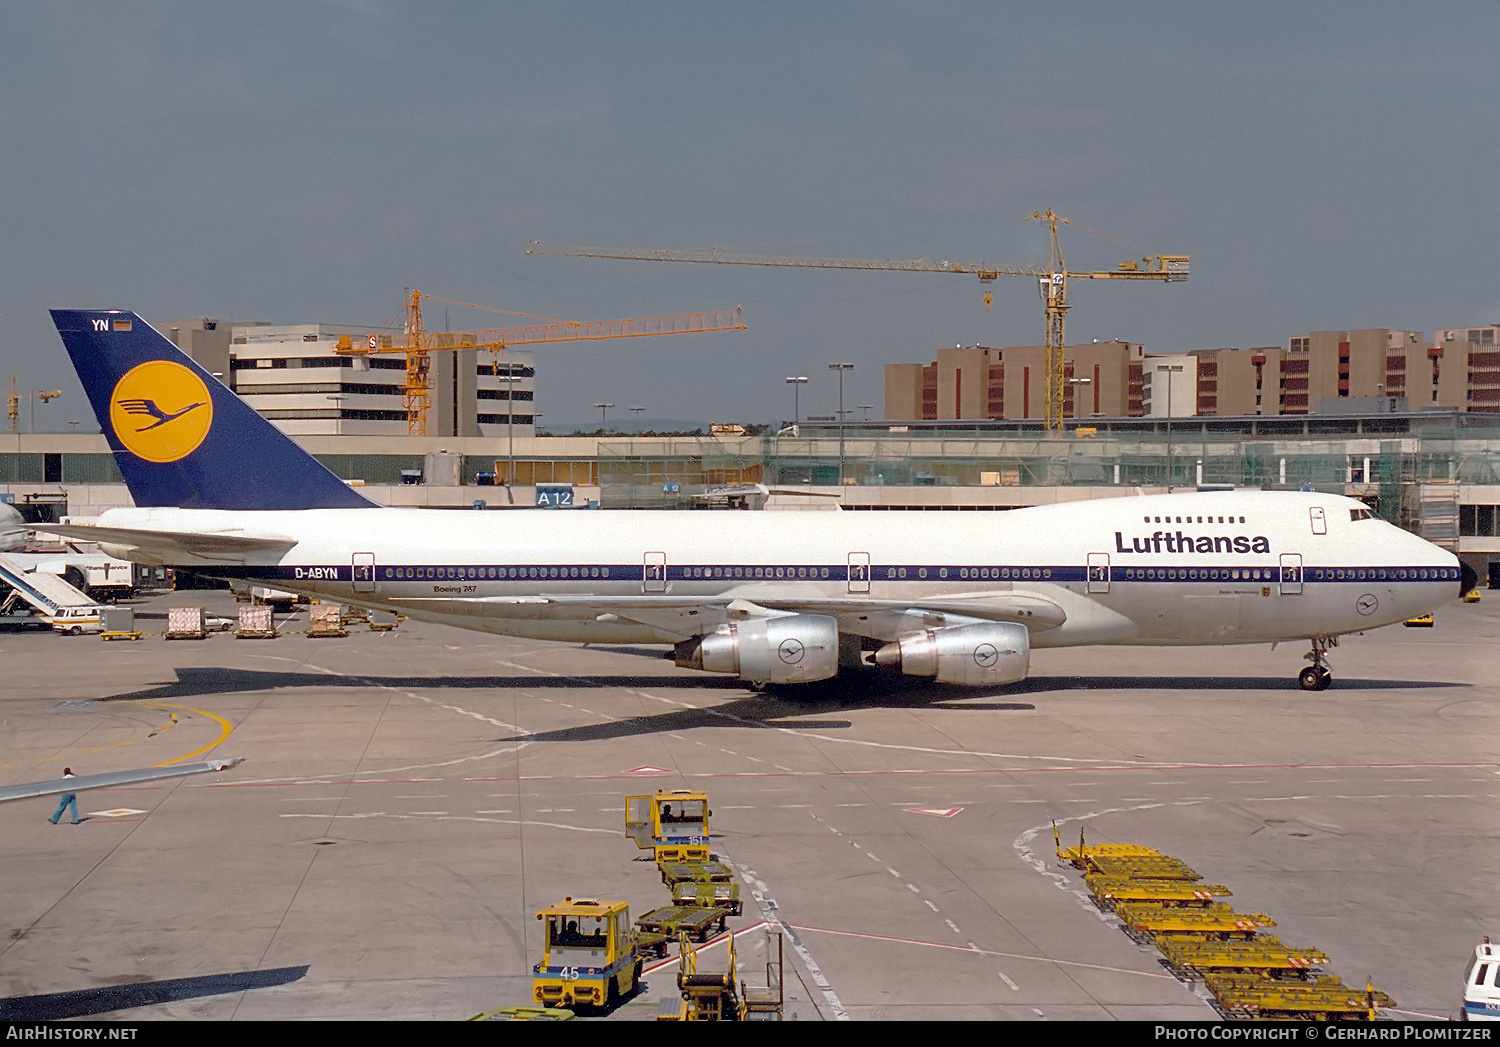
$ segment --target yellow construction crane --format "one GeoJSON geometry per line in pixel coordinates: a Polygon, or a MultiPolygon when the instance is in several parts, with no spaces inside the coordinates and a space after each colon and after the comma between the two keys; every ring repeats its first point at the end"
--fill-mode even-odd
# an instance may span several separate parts
{"type": "MultiPolygon", "coordinates": [[[[1067,288],[1072,281],[1086,279],[1156,280],[1169,283],[1188,280],[1190,255],[1157,255],[1122,263],[1111,271],[1070,271],[1064,264],[1057,231],[1058,223],[1074,224],[1048,209],[1028,217],[1047,226],[1050,238],[1049,263],[1044,267],[1033,265],[1011,266],[918,259],[909,261],[838,258],[814,258],[667,250],[616,249],[543,244],[535,240],[526,249],[529,254],[742,265],[972,274],[986,285],[1003,276],[1027,276],[1036,278],[1046,311],[1046,395],[1044,405],[1044,424],[1050,431],[1062,428],[1065,383],[1063,358],[1065,315],[1068,309],[1067,288]]],[[[993,301],[987,285],[982,298],[987,309],[993,301]]]]}
{"type": "MultiPolygon", "coordinates": [[[[13,372],[10,376],[10,392],[7,399],[7,417],[8,431],[15,434],[18,430],[19,406],[22,395],[18,391],[18,378],[13,372]]],[[[62,395],[61,390],[37,390],[27,392],[24,397],[31,401],[31,428],[34,432],[34,401],[39,399],[45,404],[62,395]]]]}
{"type": "Polygon", "coordinates": [[[435,350],[486,349],[498,355],[507,346],[539,343],[701,333],[747,329],[739,309],[703,313],[585,322],[556,321],[520,327],[456,332],[426,332],[422,312],[423,297],[456,305],[505,312],[488,307],[445,299],[408,289],[404,345],[396,345],[390,336],[370,335],[362,344],[342,335],[333,351],[338,355],[359,356],[404,352],[406,358],[405,405],[409,435],[426,435],[426,416],[431,404],[430,352],[435,350]]]}

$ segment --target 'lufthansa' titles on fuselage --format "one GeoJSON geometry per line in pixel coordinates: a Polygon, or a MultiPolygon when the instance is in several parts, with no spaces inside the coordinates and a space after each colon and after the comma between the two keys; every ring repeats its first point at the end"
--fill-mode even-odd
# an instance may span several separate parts
{"type": "Polygon", "coordinates": [[[1149,536],[1132,536],[1128,541],[1118,530],[1115,534],[1116,553],[1227,553],[1250,554],[1270,553],[1271,549],[1268,537],[1239,535],[1195,536],[1180,531],[1172,532],[1157,531],[1149,536]]]}

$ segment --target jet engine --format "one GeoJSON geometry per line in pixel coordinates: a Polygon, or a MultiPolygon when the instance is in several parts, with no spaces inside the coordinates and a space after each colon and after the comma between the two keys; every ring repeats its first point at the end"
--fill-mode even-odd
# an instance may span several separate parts
{"type": "Polygon", "coordinates": [[[713,633],[679,644],[675,653],[675,663],[683,667],[735,674],[746,681],[777,684],[811,682],[830,678],[838,672],[839,636],[836,619],[828,616],[799,614],[768,618],[756,618],[721,626],[713,633]]]}
{"type": "Polygon", "coordinates": [[[1008,684],[1022,680],[1027,676],[1029,657],[1029,634],[1024,626],[1012,623],[978,623],[927,630],[885,645],[876,652],[876,661],[879,666],[898,668],[908,675],[932,677],[939,682],[967,685],[1008,684]]]}

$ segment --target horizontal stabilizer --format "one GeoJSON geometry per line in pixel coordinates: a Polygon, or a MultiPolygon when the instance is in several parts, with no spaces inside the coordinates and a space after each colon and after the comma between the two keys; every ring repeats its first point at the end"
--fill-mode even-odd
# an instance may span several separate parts
{"type": "Polygon", "coordinates": [[[87,790],[125,786],[226,770],[244,761],[242,756],[195,763],[68,777],[0,787],[0,803],[43,796],[82,792],[87,790]]]}
{"type": "Polygon", "coordinates": [[[242,562],[252,554],[285,552],[297,544],[297,540],[289,537],[256,537],[224,532],[177,532],[141,529],[115,528],[76,524],[37,524],[36,530],[126,550],[134,550],[144,554],[147,559],[188,556],[220,562],[242,562]]]}

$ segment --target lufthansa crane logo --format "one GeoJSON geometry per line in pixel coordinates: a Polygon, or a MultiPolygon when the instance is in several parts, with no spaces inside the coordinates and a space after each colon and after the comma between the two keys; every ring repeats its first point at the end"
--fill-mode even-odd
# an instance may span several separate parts
{"type": "Polygon", "coordinates": [[[802,642],[795,638],[787,638],[781,642],[778,648],[778,653],[781,660],[788,665],[794,665],[801,661],[805,652],[805,648],[802,642]]]}
{"type": "Polygon", "coordinates": [[[212,400],[205,383],[189,368],[171,361],[159,360],[141,364],[127,372],[116,385],[111,395],[110,425],[122,445],[139,458],[156,463],[173,463],[192,453],[204,440],[212,424],[212,400]]]}
{"type": "Polygon", "coordinates": [[[982,668],[992,668],[999,660],[999,651],[990,643],[982,643],[974,649],[973,658],[976,664],[982,668]]]}

